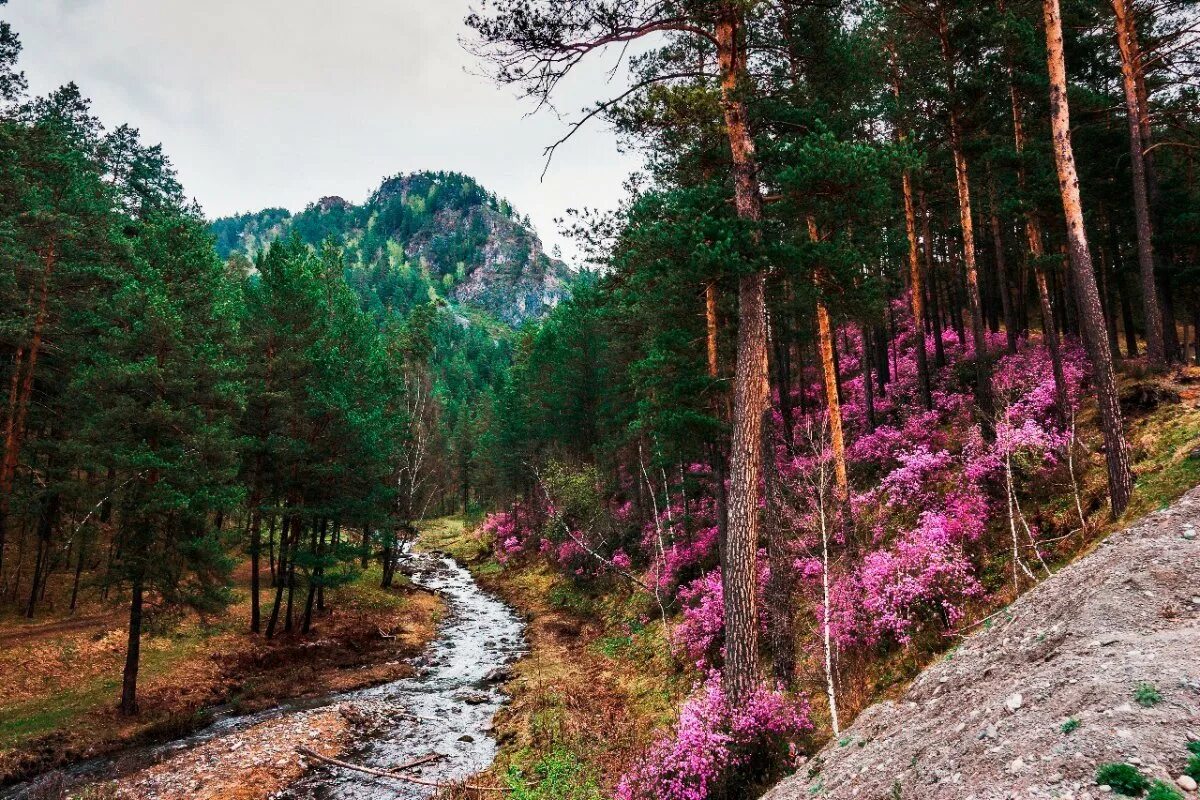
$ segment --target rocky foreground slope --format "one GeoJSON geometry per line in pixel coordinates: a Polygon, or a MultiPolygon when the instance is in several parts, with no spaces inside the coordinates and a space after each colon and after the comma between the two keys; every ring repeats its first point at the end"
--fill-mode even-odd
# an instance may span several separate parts
{"type": "Polygon", "coordinates": [[[1182,775],[1188,757],[1187,742],[1200,737],[1200,489],[1196,488],[1174,505],[1109,538],[1097,550],[1042,583],[978,629],[941,662],[925,671],[899,701],[873,705],[796,775],[777,786],[764,800],[855,799],[869,800],[983,800],[1052,798],[1080,800],[1114,796],[1111,787],[1096,784],[1097,766],[1120,761],[1138,766],[1148,777],[1175,785],[1189,800],[1196,798],[1195,783],[1182,775]]]}

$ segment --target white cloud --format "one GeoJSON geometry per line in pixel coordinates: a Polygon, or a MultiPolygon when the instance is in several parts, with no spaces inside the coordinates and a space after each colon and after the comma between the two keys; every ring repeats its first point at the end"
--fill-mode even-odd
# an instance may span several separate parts
{"type": "MultiPolygon", "coordinates": [[[[360,202],[385,175],[422,169],[458,170],[471,175],[530,215],[548,245],[564,244],[552,221],[570,207],[612,208],[622,195],[621,184],[638,159],[617,153],[613,133],[593,125],[560,150],[544,182],[539,182],[543,148],[563,134],[566,123],[547,113],[526,117],[532,106],[478,74],[484,70],[459,45],[469,0],[166,0],[12,0],[1,12],[21,35],[25,48],[21,62],[34,92],[43,93],[73,79],[93,101],[96,112],[110,127],[125,121],[141,129],[145,140],[163,143],[187,189],[212,216],[272,206],[296,208],[330,193],[360,202]]],[[[594,62],[567,83],[557,106],[571,113],[619,90],[621,78],[609,85],[603,65],[594,62]]]]}

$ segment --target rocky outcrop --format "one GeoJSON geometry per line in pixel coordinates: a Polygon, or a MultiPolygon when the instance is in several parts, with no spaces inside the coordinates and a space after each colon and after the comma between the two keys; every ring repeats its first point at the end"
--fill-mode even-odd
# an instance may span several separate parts
{"type": "Polygon", "coordinates": [[[507,202],[482,188],[473,180],[460,174],[421,172],[387,178],[362,206],[353,204],[337,196],[325,196],[296,215],[277,208],[213,221],[218,252],[224,259],[235,253],[252,256],[276,238],[294,233],[313,246],[331,236],[345,248],[349,264],[373,276],[395,269],[418,270],[433,292],[451,302],[480,309],[514,327],[528,319],[542,317],[570,295],[571,270],[561,261],[548,256],[527,218],[520,218],[507,202]]]}
{"type": "MultiPolygon", "coordinates": [[[[1095,779],[1100,764],[1129,763],[1150,778],[1176,785],[1188,759],[1187,742],[1200,736],[1200,540],[1200,492],[1197,488],[1173,505],[1108,538],[1093,552],[1048,579],[989,620],[936,665],[923,672],[901,699],[873,705],[801,770],[766,795],[765,800],[807,800],[814,798],[877,800],[1034,800],[1041,798],[1092,800],[1115,796],[1095,779]]],[[[1194,791],[1183,791],[1188,800],[1198,797],[1194,791]]]]}

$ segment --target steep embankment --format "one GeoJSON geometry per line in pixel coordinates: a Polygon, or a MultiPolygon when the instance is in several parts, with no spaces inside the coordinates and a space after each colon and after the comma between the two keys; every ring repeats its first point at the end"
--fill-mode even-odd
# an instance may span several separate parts
{"type": "Polygon", "coordinates": [[[1098,765],[1121,761],[1140,766],[1148,777],[1175,783],[1187,760],[1186,741],[1200,735],[1200,518],[1200,489],[1195,489],[1174,505],[1107,539],[1096,550],[1042,583],[988,621],[938,664],[925,671],[900,700],[873,705],[801,771],[768,794],[766,800],[821,798],[985,800],[1004,798],[1096,798],[1110,795],[1094,781],[1098,765]]]}

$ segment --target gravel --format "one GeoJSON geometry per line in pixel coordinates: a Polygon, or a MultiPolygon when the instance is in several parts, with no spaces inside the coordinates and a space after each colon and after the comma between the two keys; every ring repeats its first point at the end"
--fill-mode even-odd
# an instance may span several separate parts
{"type": "Polygon", "coordinates": [[[1115,796],[1094,782],[1098,765],[1111,762],[1135,763],[1148,777],[1179,785],[1189,800],[1198,799],[1194,787],[1178,780],[1187,760],[1186,742],[1200,737],[1200,604],[1195,602],[1200,579],[1200,542],[1183,534],[1200,524],[1200,488],[1173,505],[1108,538],[1101,546],[1030,591],[965,640],[952,657],[925,670],[901,699],[873,705],[799,773],[776,786],[763,800],[810,800],[814,798],[874,800],[1088,800],[1115,796]],[[1163,699],[1147,708],[1135,702],[1134,693],[1140,683],[1153,684],[1163,699]],[[1062,725],[1072,718],[1080,723],[1066,734],[1062,725]]]}

